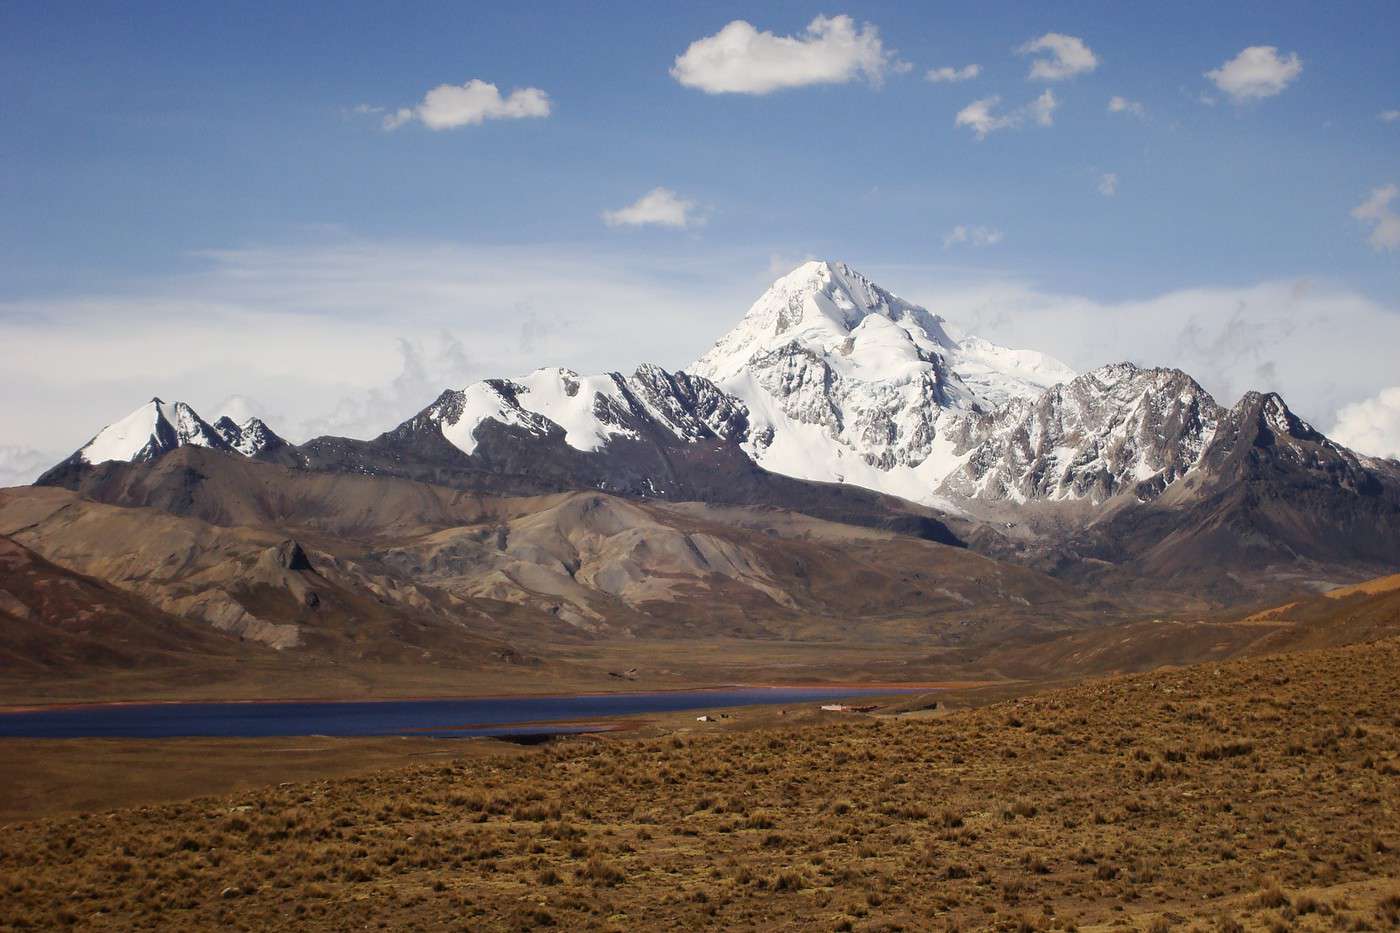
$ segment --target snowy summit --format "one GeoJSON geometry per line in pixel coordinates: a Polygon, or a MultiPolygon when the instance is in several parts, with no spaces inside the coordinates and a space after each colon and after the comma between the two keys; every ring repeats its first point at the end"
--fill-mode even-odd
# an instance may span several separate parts
{"type": "Polygon", "coordinates": [[[286,442],[257,417],[249,417],[240,426],[225,415],[211,426],[186,402],[165,402],[157,396],[121,419],[105,427],[69,459],[92,465],[114,461],[147,462],[178,447],[193,446],[236,452],[249,457],[284,446],[286,442]]]}
{"type": "Polygon", "coordinates": [[[962,336],[937,315],[895,296],[841,262],[813,261],[782,277],[750,308],[743,320],[690,368],[743,401],[751,410],[753,431],[746,447],[755,460],[772,471],[811,480],[849,482],[919,501],[931,501],[932,490],[960,464],[980,418],[1012,400],[1037,397],[1048,387],[1075,377],[1073,369],[1042,353],[1004,348],[980,338],[962,336]]]}

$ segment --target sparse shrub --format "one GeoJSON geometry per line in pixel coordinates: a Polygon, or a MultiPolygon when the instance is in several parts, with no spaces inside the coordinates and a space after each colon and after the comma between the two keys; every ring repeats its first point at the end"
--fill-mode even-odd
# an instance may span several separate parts
{"type": "Polygon", "coordinates": [[[785,871],[779,873],[772,882],[771,886],[774,891],[799,891],[806,887],[806,882],[802,875],[794,871],[785,871]]]}
{"type": "Polygon", "coordinates": [[[596,885],[609,887],[621,884],[625,877],[622,872],[599,856],[595,854],[577,873],[578,879],[589,881],[596,885]]]}
{"type": "Polygon", "coordinates": [[[1253,743],[1241,741],[1226,743],[1204,747],[1198,750],[1197,757],[1202,760],[1211,761],[1243,756],[1251,753],[1254,749],[1253,743]]]}

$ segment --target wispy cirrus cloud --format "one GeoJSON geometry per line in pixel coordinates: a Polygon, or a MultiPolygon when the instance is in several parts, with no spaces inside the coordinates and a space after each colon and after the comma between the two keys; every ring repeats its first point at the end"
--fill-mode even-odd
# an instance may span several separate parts
{"type": "Polygon", "coordinates": [[[1362,223],[1372,226],[1367,240],[1374,250],[1381,252],[1400,250],[1400,216],[1390,204],[1400,193],[1400,187],[1392,183],[1373,190],[1368,198],[1351,211],[1351,216],[1362,223]]]}
{"type": "Polygon", "coordinates": [[[1004,239],[1004,234],[1001,230],[977,225],[957,225],[944,235],[943,244],[945,249],[958,245],[968,245],[974,247],[984,247],[996,245],[1004,239]]]}
{"type": "Polygon", "coordinates": [[[1109,113],[1124,113],[1141,118],[1146,115],[1146,107],[1139,101],[1130,100],[1124,97],[1115,95],[1110,98],[1107,107],[1109,113]]]}

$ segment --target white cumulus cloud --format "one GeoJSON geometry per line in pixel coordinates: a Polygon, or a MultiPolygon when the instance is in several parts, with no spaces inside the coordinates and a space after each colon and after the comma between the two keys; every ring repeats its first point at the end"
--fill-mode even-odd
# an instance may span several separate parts
{"type": "Polygon", "coordinates": [[[955,126],[966,126],[972,129],[978,140],[984,140],[989,134],[998,130],[1017,127],[1025,123],[1028,119],[1041,126],[1052,126],[1053,114],[1059,104],[1052,91],[1046,89],[1040,96],[1019,108],[1001,113],[997,112],[1001,99],[997,96],[976,100],[959,111],[955,118],[955,126]]]}
{"type": "Polygon", "coordinates": [[[997,130],[1012,127],[1017,123],[1009,113],[1000,115],[994,112],[1001,102],[998,95],[974,101],[958,112],[955,118],[955,126],[968,126],[973,130],[979,140],[985,139],[988,134],[997,130]]]}
{"type": "Polygon", "coordinates": [[[1389,109],[1381,112],[1378,117],[1381,121],[1389,123],[1400,121],[1400,109],[1389,109]]]}
{"type": "MultiPolygon", "coordinates": [[[[389,131],[416,120],[434,131],[480,124],[489,119],[515,119],[548,117],[551,112],[551,101],[545,91],[533,87],[517,88],[504,97],[496,85],[479,79],[472,79],[461,85],[442,84],[428,91],[417,106],[401,108],[383,118],[383,127],[389,131]]],[[[361,105],[355,111],[363,113],[376,113],[379,109],[361,105]]]]}
{"type": "Polygon", "coordinates": [[[975,247],[984,247],[996,245],[1002,241],[1004,237],[1003,232],[997,229],[980,226],[957,225],[944,236],[943,243],[945,249],[961,243],[975,247]]]}
{"type": "Polygon", "coordinates": [[[1337,412],[1335,424],[1328,433],[1331,438],[1356,451],[1374,456],[1400,458],[1400,386],[1392,386],[1384,389],[1375,396],[1343,407],[1337,412]]]}
{"type": "Polygon", "coordinates": [[[631,204],[616,210],[603,212],[602,217],[607,226],[642,226],[651,225],[683,229],[699,222],[694,213],[696,206],[695,202],[681,198],[675,191],[664,187],[656,187],[631,204]]]}
{"type": "Polygon", "coordinates": [[[1281,57],[1276,46],[1251,46],[1242,50],[1237,56],[1205,74],[1216,86],[1237,104],[1274,96],[1280,93],[1302,73],[1303,62],[1296,52],[1281,57]]]}
{"type": "Polygon", "coordinates": [[[926,73],[926,79],[931,82],[938,83],[959,83],[976,77],[982,72],[979,64],[973,63],[960,68],[947,66],[931,69],[926,73]]]}
{"type": "Polygon", "coordinates": [[[1098,185],[1098,189],[1099,193],[1107,197],[1115,197],[1118,191],[1119,177],[1116,173],[1105,173],[1101,175],[1098,185]]]}
{"type": "Polygon", "coordinates": [[[1032,63],[1028,77],[1035,80],[1058,81],[1095,70],[1098,64],[1098,57],[1080,38],[1053,32],[1027,42],[1018,49],[1019,54],[1049,53],[1048,55],[1036,58],[1032,63]]]}
{"type": "Polygon", "coordinates": [[[1352,217],[1363,223],[1374,224],[1367,240],[1376,251],[1392,251],[1400,249],[1400,215],[1391,207],[1391,203],[1400,193],[1400,189],[1393,183],[1373,190],[1369,198],[1351,211],[1352,217]]]}
{"type": "Polygon", "coordinates": [[[1139,117],[1145,116],[1145,107],[1141,102],[1114,95],[1110,99],[1107,106],[1107,110],[1112,113],[1127,113],[1139,117]]]}
{"type": "Polygon", "coordinates": [[[714,35],[695,40],[676,60],[670,73],[680,84],[712,94],[728,93],[765,94],[782,89],[812,85],[847,83],[862,77],[876,86],[882,82],[885,71],[899,64],[883,45],[877,27],[865,22],[858,30],[851,16],[841,15],[831,17],[817,16],[799,36],[781,36],[758,30],[745,20],[733,20],[714,35]]]}

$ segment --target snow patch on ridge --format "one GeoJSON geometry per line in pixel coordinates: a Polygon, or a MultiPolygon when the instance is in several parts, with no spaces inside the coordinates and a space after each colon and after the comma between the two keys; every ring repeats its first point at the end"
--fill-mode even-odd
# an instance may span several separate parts
{"type": "MultiPolygon", "coordinates": [[[[480,382],[472,385],[461,391],[461,412],[454,418],[444,415],[439,415],[440,430],[447,441],[468,455],[473,454],[479,445],[474,433],[481,423],[490,418],[506,425],[523,427],[537,434],[547,433],[547,428],[530,417],[502,393],[498,386],[490,382],[480,382]]],[[[438,414],[430,411],[430,415],[438,414]]]]}
{"type": "Polygon", "coordinates": [[[563,368],[543,368],[519,380],[491,380],[474,384],[461,391],[461,412],[454,419],[445,415],[439,419],[443,437],[468,456],[477,450],[476,429],[487,419],[506,425],[520,427],[540,436],[548,434],[552,425],[564,430],[566,443],[579,451],[595,452],[615,436],[636,437],[636,432],[618,423],[630,412],[630,405],[623,391],[620,378],[614,374],[585,376],[563,368]]]}
{"type": "Polygon", "coordinates": [[[156,434],[157,420],[160,416],[160,402],[154,399],[120,420],[104,428],[86,445],[78,453],[84,462],[95,464],[116,460],[127,461],[133,460],[151,445],[157,443],[156,434]]]}

